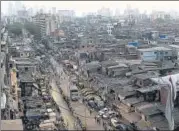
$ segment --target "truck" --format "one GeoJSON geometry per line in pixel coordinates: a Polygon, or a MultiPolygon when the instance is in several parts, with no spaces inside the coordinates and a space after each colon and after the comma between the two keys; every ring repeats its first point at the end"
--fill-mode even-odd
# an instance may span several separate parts
{"type": "Polygon", "coordinates": [[[69,90],[70,95],[70,99],[73,101],[77,101],[79,98],[79,93],[78,89],[76,85],[71,85],[69,88],[70,92],[69,90]]]}

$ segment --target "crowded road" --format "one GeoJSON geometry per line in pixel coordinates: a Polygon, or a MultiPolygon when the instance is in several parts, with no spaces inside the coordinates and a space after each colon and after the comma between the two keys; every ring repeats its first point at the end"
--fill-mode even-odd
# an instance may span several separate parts
{"type": "MultiPolygon", "coordinates": [[[[89,109],[83,104],[85,103],[82,103],[82,100],[80,100],[76,102],[70,101],[71,105],[73,108],[75,113],[74,115],[80,118],[80,119],[89,131],[90,130],[103,130],[103,129],[102,125],[97,124],[95,120],[96,113],[94,112],[95,113],[90,113],[89,109]]],[[[69,95],[69,87],[68,87],[70,84],[69,76],[65,73],[64,74],[63,67],[62,65],[57,63],[54,59],[55,58],[51,57],[51,62],[54,66],[58,75],[60,76],[58,80],[60,81],[60,87],[63,91],[66,97],[67,96],[69,95]]],[[[70,112],[65,111],[67,115],[67,118],[65,119],[71,119],[73,120],[68,120],[68,123],[69,121],[72,126],[75,122],[74,117],[68,115],[73,115],[69,113],[70,112]]],[[[62,100],[62,96],[60,96],[62,103],[65,103],[63,99],[62,100]]],[[[52,85],[55,87],[58,87],[56,86],[52,85]]],[[[57,92],[56,95],[58,95],[57,92]]],[[[53,84],[55,83],[54,81],[53,84]]],[[[64,116],[66,116],[65,114],[64,116]]],[[[63,112],[62,113],[63,115],[63,112]]]]}
{"type": "Polygon", "coordinates": [[[58,88],[54,79],[52,79],[51,84],[52,87],[51,94],[54,100],[59,107],[61,111],[61,113],[64,119],[65,124],[66,124],[68,129],[71,130],[75,130],[74,126],[75,120],[68,108],[68,107],[62,96],[59,92],[60,92],[58,88]]]}

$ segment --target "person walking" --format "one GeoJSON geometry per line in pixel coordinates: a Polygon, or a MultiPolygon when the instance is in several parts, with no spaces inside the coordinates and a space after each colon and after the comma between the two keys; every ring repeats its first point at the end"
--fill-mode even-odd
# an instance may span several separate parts
{"type": "Polygon", "coordinates": [[[99,117],[99,124],[101,124],[101,119],[99,117]]]}
{"type": "Polygon", "coordinates": [[[96,120],[97,124],[99,124],[99,119],[97,117],[96,120]]]}
{"type": "Polygon", "coordinates": [[[104,121],[103,122],[103,127],[106,125],[104,121]]]}
{"type": "Polygon", "coordinates": [[[89,108],[90,116],[92,114],[92,110],[90,109],[89,108]]]}

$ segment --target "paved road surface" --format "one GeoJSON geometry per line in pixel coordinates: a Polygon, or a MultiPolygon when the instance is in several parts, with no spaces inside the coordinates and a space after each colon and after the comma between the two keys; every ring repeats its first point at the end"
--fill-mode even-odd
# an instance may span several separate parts
{"type": "MultiPolygon", "coordinates": [[[[71,100],[71,103],[75,113],[78,113],[75,115],[77,115],[85,125],[86,122],[87,130],[104,130],[101,123],[101,125],[99,125],[96,123],[94,118],[96,114],[94,113],[91,114],[91,116],[88,109],[82,102],[81,104],[78,100],[78,102],[72,102],[71,100]]],[[[69,91],[69,87],[68,89],[69,83],[69,77],[65,74],[63,70],[63,66],[59,64],[52,58],[51,60],[54,65],[55,65],[57,72],[60,76],[60,86],[62,89],[65,95],[68,95],[69,91]]]]}
{"type": "Polygon", "coordinates": [[[52,90],[51,93],[53,98],[57,104],[58,104],[61,111],[62,115],[64,119],[65,124],[68,125],[68,129],[71,130],[75,130],[74,126],[75,120],[71,113],[68,109],[68,107],[63,99],[61,94],[56,92],[59,92],[59,90],[54,79],[52,79],[51,86],[52,86],[52,90]]]}

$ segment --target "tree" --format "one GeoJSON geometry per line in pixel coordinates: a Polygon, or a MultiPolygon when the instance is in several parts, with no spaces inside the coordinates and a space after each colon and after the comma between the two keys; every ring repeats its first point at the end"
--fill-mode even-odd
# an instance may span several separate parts
{"type": "Polygon", "coordinates": [[[158,23],[164,23],[165,21],[165,20],[161,18],[157,18],[155,21],[158,23]]]}
{"type": "Polygon", "coordinates": [[[39,27],[33,23],[31,22],[27,22],[24,24],[24,28],[25,27],[27,31],[29,31],[30,34],[34,35],[35,40],[36,39],[40,39],[41,38],[40,31],[40,27],[39,27]]]}
{"type": "Polygon", "coordinates": [[[9,24],[7,27],[8,31],[11,33],[16,34],[14,35],[18,36],[22,35],[22,29],[23,27],[21,23],[15,22],[17,23],[9,24]]]}

